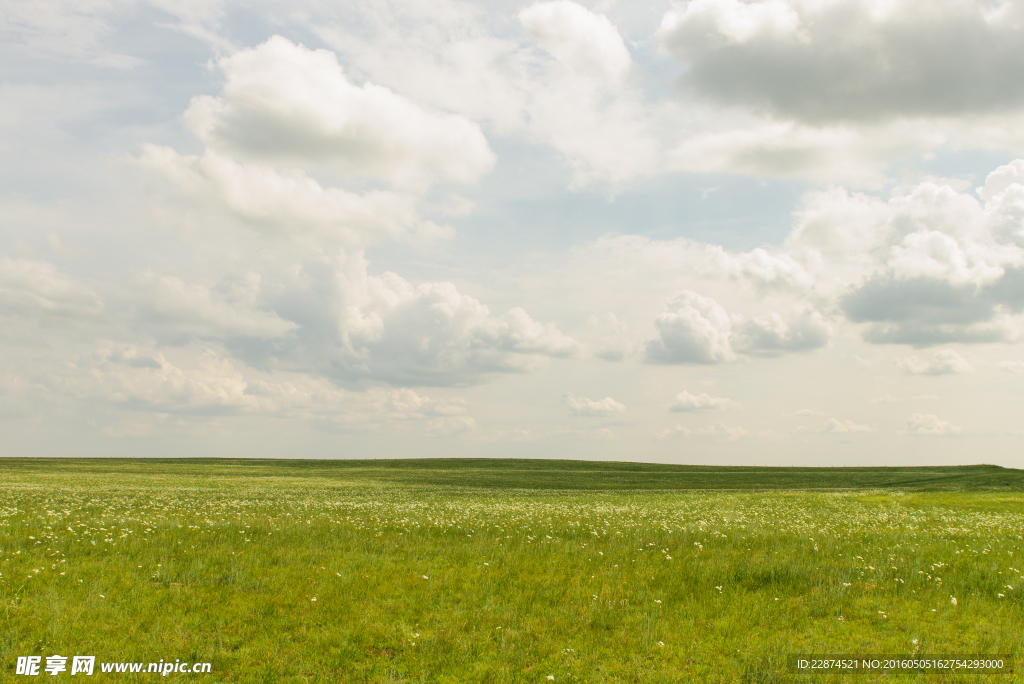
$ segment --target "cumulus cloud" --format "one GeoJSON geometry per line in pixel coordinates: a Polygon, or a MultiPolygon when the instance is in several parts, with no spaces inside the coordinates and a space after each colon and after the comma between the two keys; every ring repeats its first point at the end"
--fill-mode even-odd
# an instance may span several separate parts
{"type": "Polygon", "coordinates": [[[1024,160],[1018,159],[1008,164],[1001,166],[987,175],[985,185],[977,190],[979,196],[986,202],[993,200],[1003,193],[1008,190],[1016,194],[1014,186],[1024,186],[1024,160]]]}
{"type": "Polygon", "coordinates": [[[137,331],[145,331],[158,338],[168,341],[182,341],[190,338],[213,339],[252,338],[270,339],[279,338],[297,329],[297,324],[283,319],[275,312],[257,309],[242,301],[229,301],[203,285],[186,283],[180,279],[147,271],[132,275],[125,284],[112,289],[111,297],[118,303],[119,315],[128,319],[128,324],[137,331]]]}
{"type": "Polygon", "coordinates": [[[495,157],[478,125],[462,116],[430,111],[385,87],[367,83],[360,87],[349,82],[332,51],[308,49],[277,35],[262,44],[221,59],[216,63],[226,78],[221,97],[201,96],[194,98],[184,117],[191,130],[210,147],[245,159],[292,165],[323,164],[348,176],[366,178],[401,186],[423,186],[439,182],[474,183],[493,166],[495,157]]]}
{"type": "Polygon", "coordinates": [[[659,433],[659,437],[663,438],[677,436],[689,438],[699,438],[732,441],[738,440],[746,436],[748,431],[740,426],[729,426],[721,422],[694,429],[678,424],[671,428],[666,428],[659,433]]]}
{"type": "Polygon", "coordinates": [[[469,433],[476,429],[476,421],[470,416],[451,416],[430,420],[427,424],[426,429],[428,434],[437,437],[453,437],[469,433]]]}
{"type": "Polygon", "coordinates": [[[179,342],[193,338],[224,340],[234,338],[280,338],[297,327],[294,323],[284,320],[274,312],[258,309],[243,301],[230,301],[201,284],[188,284],[179,279],[147,271],[104,282],[90,282],[59,271],[48,262],[25,260],[0,260],[0,316],[18,317],[46,326],[63,326],[74,324],[102,326],[108,334],[117,330],[167,341],[179,342]]]}
{"type": "Polygon", "coordinates": [[[887,201],[842,191],[816,192],[798,214],[796,227],[786,243],[786,250],[807,264],[815,264],[816,291],[838,294],[839,308],[851,322],[864,323],[863,338],[873,343],[899,343],[922,347],[952,342],[988,342],[1013,340],[1018,334],[1011,317],[1024,310],[1024,243],[1020,240],[1024,187],[1014,181],[1013,164],[991,176],[992,186],[983,204],[970,194],[943,183],[928,180],[908,190],[898,191],[887,201]]]}
{"type": "Polygon", "coordinates": [[[857,325],[864,340],[877,344],[906,344],[920,348],[952,343],[1008,342],[1019,339],[1024,329],[1024,189],[1024,160],[995,169],[976,196],[955,182],[933,179],[895,189],[887,199],[837,188],[808,193],[795,213],[794,229],[781,246],[741,252],[685,241],[654,241],[631,237],[597,241],[586,254],[588,264],[611,278],[642,268],[680,289],[655,320],[656,335],[643,346],[643,360],[653,363],[720,363],[742,356],[770,356],[825,347],[835,332],[836,314],[857,325]],[[722,281],[741,283],[742,289],[724,290],[722,281]]]}
{"type": "Polygon", "coordinates": [[[579,356],[582,346],[552,323],[538,322],[518,306],[495,316],[485,305],[446,282],[411,283],[393,273],[370,275],[361,253],[330,258],[319,256],[299,264],[267,265],[264,271],[204,285],[148,270],[94,285],[59,272],[46,262],[0,261],[0,316],[15,316],[35,324],[92,326],[93,333],[131,341],[148,340],[178,346],[197,341],[219,341],[246,363],[263,368],[282,368],[350,383],[367,381],[401,385],[462,385],[478,383],[490,374],[533,371],[547,359],[579,356]]]}
{"type": "Polygon", "coordinates": [[[535,322],[523,309],[515,308],[495,317],[477,299],[461,294],[451,283],[427,283],[414,286],[392,274],[370,280],[376,289],[371,300],[345,322],[352,326],[345,330],[351,356],[349,372],[358,375],[365,371],[370,376],[399,383],[426,384],[462,384],[477,380],[481,374],[496,372],[522,372],[534,368],[539,357],[568,357],[578,355],[579,343],[560,332],[554,325],[535,322]]]}
{"type": "Polygon", "coordinates": [[[793,414],[796,416],[825,416],[826,414],[820,411],[809,409],[800,409],[793,414]]]}
{"type": "Polygon", "coordinates": [[[520,76],[514,81],[522,94],[522,119],[526,135],[551,147],[561,156],[571,171],[570,187],[575,189],[595,184],[621,185],[636,178],[651,175],[663,166],[654,115],[638,89],[630,86],[625,78],[631,68],[631,57],[617,29],[606,17],[568,0],[534,3],[522,11],[519,18],[527,32],[554,59],[532,59],[514,56],[520,76]]]}
{"type": "Polygon", "coordinates": [[[680,140],[669,140],[666,164],[669,168],[690,172],[742,174],[765,178],[802,178],[822,182],[877,188],[885,183],[884,167],[890,158],[936,148],[949,136],[939,130],[918,126],[912,127],[898,121],[881,126],[865,126],[853,127],[842,125],[816,126],[789,121],[755,121],[739,121],[730,126],[719,126],[697,130],[680,140]]]}
{"type": "Polygon", "coordinates": [[[719,246],[709,246],[708,248],[717,269],[731,278],[749,284],[758,292],[770,292],[775,290],[792,291],[799,293],[808,291],[814,285],[814,275],[808,271],[808,267],[787,253],[772,253],[762,248],[756,248],[748,252],[732,253],[719,246]]]}
{"type": "Polygon", "coordinates": [[[817,311],[806,311],[786,319],[772,311],[768,315],[751,317],[731,316],[716,301],[688,290],[676,294],[668,300],[664,312],[654,320],[658,336],[648,341],[645,348],[645,360],[650,363],[694,363],[711,364],[734,360],[737,352],[753,356],[777,356],[788,353],[817,349],[827,344],[831,334],[830,328],[817,311]]]}
{"type": "Polygon", "coordinates": [[[1020,373],[1024,373],[1024,361],[1014,360],[1016,361],[1005,361],[997,363],[997,367],[1008,372],[1020,374],[1020,373]]]}
{"type": "Polygon", "coordinates": [[[580,343],[562,333],[554,324],[538,322],[518,307],[496,316],[476,298],[463,294],[452,283],[434,282],[414,284],[393,273],[370,275],[362,254],[312,258],[298,266],[265,272],[253,299],[298,327],[287,340],[258,343],[255,339],[232,348],[250,363],[261,367],[282,365],[303,372],[321,374],[341,382],[375,381],[399,385],[473,385],[493,373],[526,372],[537,368],[545,359],[578,356],[580,343]]]}
{"type": "Polygon", "coordinates": [[[562,161],[570,187],[609,186],[616,189],[637,178],[649,176],[664,167],[659,128],[679,125],[664,114],[665,107],[651,102],[634,78],[630,52],[616,26],[606,17],[575,2],[559,1],[533,3],[517,13],[522,33],[509,35],[504,18],[498,19],[503,29],[495,29],[496,12],[456,2],[437,2],[417,7],[406,3],[380,3],[359,14],[361,22],[344,21],[310,27],[348,61],[394,89],[443,110],[457,112],[504,136],[513,136],[553,153],[562,161]]]}
{"type": "Polygon", "coordinates": [[[520,21],[534,39],[558,59],[567,64],[575,71],[590,74],[613,81],[620,81],[630,69],[631,57],[617,29],[606,16],[594,13],[581,5],[567,0],[555,0],[551,2],[537,2],[522,10],[519,15],[520,21]]]}
{"type": "Polygon", "coordinates": [[[568,407],[571,415],[587,417],[606,417],[626,410],[626,406],[609,397],[599,400],[594,400],[584,397],[577,397],[568,393],[564,395],[563,400],[568,407]]]}
{"type": "Polygon", "coordinates": [[[253,370],[210,349],[203,350],[192,360],[172,362],[159,350],[140,350],[134,345],[102,345],[95,350],[53,371],[48,379],[51,389],[97,406],[186,419],[204,417],[257,415],[272,418],[296,418],[348,426],[354,429],[375,429],[386,423],[420,420],[427,433],[446,436],[472,429],[474,423],[461,400],[437,400],[406,388],[352,392],[303,374],[287,374],[284,378],[273,380],[254,374],[253,370]]]}
{"type": "Polygon", "coordinates": [[[947,204],[941,196],[953,194],[951,188],[932,188],[926,194],[918,190],[894,211],[893,221],[904,221],[916,228],[890,247],[885,268],[868,279],[842,302],[848,316],[856,322],[890,323],[889,327],[876,326],[868,333],[878,338],[914,342],[916,337],[934,337],[935,341],[962,337],[966,340],[990,341],[1006,336],[1004,332],[980,324],[991,323],[1000,306],[1018,310],[1022,304],[1018,273],[1024,255],[1019,246],[998,243],[985,223],[987,216],[978,206],[967,212],[963,224],[933,226],[945,220],[931,214],[947,204]]]}
{"type": "Polygon", "coordinates": [[[242,164],[209,149],[201,156],[179,154],[170,148],[146,145],[137,161],[140,165],[159,174],[173,183],[186,197],[226,209],[229,213],[262,232],[273,235],[311,236],[330,239],[351,245],[362,245],[376,237],[397,237],[419,235],[437,237],[450,235],[451,230],[421,219],[416,209],[416,196],[383,190],[355,193],[339,188],[326,188],[300,170],[281,171],[262,164],[242,164]]]}
{"type": "Polygon", "coordinates": [[[737,425],[729,426],[724,423],[719,423],[716,425],[707,425],[704,427],[693,430],[691,434],[697,437],[707,437],[732,440],[739,439],[746,436],[746,429],[737,425]]]}
{"type": "Polygon", "coordinates": [[[907,422],[907,428],[906,432],[910,434],[936,436],[961,434],[963,430],[959,427],[940,419],[934,415],[930,414],[914,413],[907,422]]]}
{"type": "MultiPolygon", "coordinates": [[[[798,178],[885,188],[889,161],[950,145],[1019,146],[1024,139],[1017,112],[1021,103],[1005,95],[1022,89],[998,84],[1016,73],[1016,53],[1006,51],[1016,43],[1015,12],[982,11],[983,0],[943,0],[938,6],[921,0],[899,3],[901,10],[888,13],[872,0],[821,3],[814,0],[703,0],[678,5],[666,14],[656,39],[666,53],[682,61],[682,97],[665,97],[661,89],[643,86],[666,66],[647,58],[634,65],[630,46],[648,44],[648,35],[622,40],[636,24],[618,27],[604,15],[568,0],[533,3],[511,15],[454,0],[429,4],[382,2],[298,19],[338,54],[350,74],[363,75],[437,111],[455,112],[502,136],[514,136],[551,150],[565,161],[572,189],[607,184],[616,192],[632,180],[671,170],[798,178]],[[978,60],[956,57],[962,45],[947,32],[970,26],[1011,38],[986,43],[978,60]],[[988,101],[954,93],[964,83],[1001,97],[988,101]],[[941,61],[932,59],[940,36],[955,48],[941,47],[941,61]],[[955,103],[953,110],[906,103],[955,103]],[[523,31],[509,30],[517,17],[523,31]]],[[[608,10],[608,16],[621,16],[621,8],[608,10]]]]}
{"type": "Polygon", "coordinates": [[[247,393],[247,383],[230,361],[210,351],[205,352],[193,368],[183,369],[168,362],[159,351],[150,356],[139,356],[137,350],[131,347],[127,349],[100,349],[94,357],[81,360],[74,366],[77,373],[69,373],[58,379],[58,386],[81,399],[105,402],[129,409],[173,414],[218,415],[267,410],[258,397],[247,393]]]}
{"type": "Polygon", "coordinates": [[[228,277],[211,284],[196,283],[146,270],[108,281],[102,288],[111,313],[105,320],[108,335],[116,330],[131,338],[152,339],[165,344],[181,345],[194,340],[221,341],[233,346],[249,344],[293,345],[302,323],[289,318],[293,313],[284,308],[281,312],[273,310],[275,303],[266,297],[261,275],[249,272],[241,278],[228,277]]]}
{"type": "Polygon", "coordinates": [[[736,105],[814,124],[837,121],[875,121],[903,117],[947,116],[981,112],[1002,112],[1024,104],[1024,87],[1016,76],[1024,67],[1024,57],[1018,48],[1024,37],[1017,4],[1007,2],[996,9],[984,2],[914,0],[882,4],[865,0],[845,0],[824,3],[807,0],[762,0],[746,3],[735,0],[695,0],[666,13],[657,36],[665,50],[688,66],[682,81],[687,87],[722,104],[736,105]]]}
{"type": "Polygon", "coordinates": [[[726,398],[713,397],[705,393],[697,395],[692,394],[685,390],[678,394],[670,405],[669,410],[675,412],[687,412],[714,409],[723,409],[735,406],[736,402],[726,398]]]}
{"type": "Polygon", "coordinates": [[[859,425],[848,419],[842,419],[830,418],[822,429],[822,433],[839,434],[865,432],[871,432],[872,428],[866,425],[859,425]]]}
{"type": "Polygon", "coordinates": [[[831,333],[830,328],[818,312],[812,310],[785,321],[778,313],[772,313],[765,317],[755,317],[741,322],[734,327],[733,345],[736,350],[747,354],[761,356],[776,356],[786,353],[813,350],[824,346],[828,343],[831,333]]]}
{"type": "Polygon", "coordinates": [[[899,343],[922,347],[952,342],[991,342],[1007,340],[1009,333],[1006,327],[995,324],[997,311],[995,305],[980,298],[976,287],[969,285],[957,286],[941,280],[921,279],[902,281],[882,276],[869,281],[842,299],[841,304],[848,318],[855,323],[872,323],[864,329],[864,339],[876,343],[899,343]]]}
{"type": "Polygon", "coordinates": [[[93,285],[58,271],[52,264],[37,260],[0,258],[0,315],[22,317],[42,322],[53,321],[97,320],[104,311],[104,306],[93,285]]]}
{"type": "Polygon", "coordinates": [[[783,0],[766,0],[754,3],[743,3],[736,0],[694,0],[681,9],[671,10],[663,19],[660,31],[662,40],[671,45],[673,34],[688,34],[695,39],[708,38],[707,33],[712,30],[728,42],[743,43],[758,35],[768,34],[791,35],[799,28],[800,18],[796,11],[783,0]]]}
{"type": "Polygon", "coordinates": [[[853,193],[841,186],[812,192],[805,195],[795,213],[795,225],[786,240],[786,248],[797,255],[816,254],[833,265],[860,268],[872,265],[883,255],[882,251],[892,231],[891,218],[893,211],[891,205],[880,199],[863,193],[853,193]]]}
{"type": "Polygon", "coordinates": [[[671,297],[666,304],[665,311],[654,320],[658,336],[648,341],[645,350],[645,360],[651,363],[664,363],[668,364],[685,363],[713,364],[732,360],[735,356],[730,345],[731,323],[729,315],[716,301],[687,289],[671,297]]]}
{"type": "Polygon", "coordinates": [[[932,355],[931,359],[923,359],[914,355],[896,360],[897,365],[908,374],[923,375],[936,375],[966,373],[974,369],[962,356],[951,350],[941,350],[932,355]]]}

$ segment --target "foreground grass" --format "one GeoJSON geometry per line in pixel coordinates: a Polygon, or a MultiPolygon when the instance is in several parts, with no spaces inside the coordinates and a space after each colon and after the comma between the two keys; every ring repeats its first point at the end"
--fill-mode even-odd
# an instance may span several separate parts
{"type": "MultiPolygon", "coordinates": [[[[168,680],[252,682],[530,682],[827,681],[786,674],[786,657],[795,653],[942,653],[1017,654],[1024,631],[1021,566],[1024,561],[1024,483],[1020,472],[1000,469],[728,469],[552,462],[278,462],[134,461],[0,461],[0,598],[5,628],[0,634],[1,672],[11,680],[17,655],[96,655],[99,661],[212,661],[213,675],[169,675],[168,680]]],[[[157,675],[97,675],[87,681],[156,681],[157,675]]],[[[953,675],[938,681],[997,681],[997,677],[953,675]]]]}

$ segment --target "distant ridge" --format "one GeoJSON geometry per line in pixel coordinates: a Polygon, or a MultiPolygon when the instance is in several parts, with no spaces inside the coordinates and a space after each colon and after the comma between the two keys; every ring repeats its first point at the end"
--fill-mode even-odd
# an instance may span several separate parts
{"type": "Polygon", "coordinates": [[[95,476],[125,474],[163,476],[181,474],[218,478],[261,478],[272,477],[335,480],[370,484],[443,485],[466,488],[512,488],[517,489],[618,491],[625,490],[860,490],[883,489],[911,491],[944,490],[1024,491],[1024,471],[989,465],[917,467],[869,467],[835,468],[668,465],[643,463],[565,460],[489,459],[300,460],[296,459],[91,459],[0,459],[0,476],[45,472],[68,476],[76,474],[95,476]]]}

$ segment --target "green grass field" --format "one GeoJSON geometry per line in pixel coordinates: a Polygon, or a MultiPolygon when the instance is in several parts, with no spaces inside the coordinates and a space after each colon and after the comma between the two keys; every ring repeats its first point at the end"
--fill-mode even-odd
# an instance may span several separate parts
{"type": "MultiPolygon", "coordinates": [[[[881,676],[792,675],[786,661],[792,654],[1020,654],[1024,627],[1024,472],[993,467],[829,469],[722,468],[552,461],[430,460],[392,461],[137,460],[0,460],[0,595],[5,628],[0,633],[3,681],[404,682],[661,682],[887,681],[881,676]],[[16,676],[17,656],[96,655],[95,675],[16,676]],[[102,674],[100,661],[161,661],[211,662],[211,674],[102,674]]],[[[899,681],[1022,681],[1023,662],[1012,675],[903,675],[899,681]]]]}

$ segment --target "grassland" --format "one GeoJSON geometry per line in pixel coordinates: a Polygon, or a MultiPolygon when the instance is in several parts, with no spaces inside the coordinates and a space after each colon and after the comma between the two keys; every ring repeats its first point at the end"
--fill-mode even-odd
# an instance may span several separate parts
{"type": "MultiPolygon", "coordinates": [[[[98,661],[210,661],[212,675],[168,675],[167,681],[244,682],[709,682],[846,681],[849,677],[788,675],[785,661],[793,653],[954,654],[1020,654],[1024,627],[1024,472],[997,468],[738,469],[549,461],[179,461],[137,460],[0,460],[0,597],[5,628],[0,635],[0,676],[14,681],[16,655],[96,655],[98,661]]],[[[927,676],[936,681],[1022,681],[1017,674],[927,676]]],[[[159,675],[97,675],[83,681],[157,681],[159,675]]],[[[46,681],[78,681],[65,673],[46,681]]]]}

